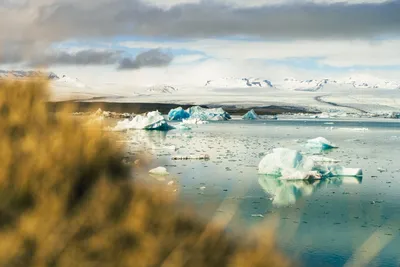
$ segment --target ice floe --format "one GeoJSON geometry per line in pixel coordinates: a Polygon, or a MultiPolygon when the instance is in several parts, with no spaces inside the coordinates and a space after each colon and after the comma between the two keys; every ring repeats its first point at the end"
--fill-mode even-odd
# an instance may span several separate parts
{"type": "Polygon", "coordinates": [[[323,137],[318,137],[316,138],[307,140],[306,147],[316,149],[326,150],[329,149],[335,148],[339,147],[337,146],[323,137]]]}
{"type": "Polygon", "coordinates": [[[166,131],[172,129],[173,127],[167,123],[167,122],[160,112],[156,111],[152,111],[144,115],[138,115],[131,119],[126,119],[118,122],[116,126],[112,129],[115,131],[121,131],[133,129],[150,130],[155,130],[166,131]]]}
{"type": "Polygon", "coordinates": [[[255,120],[259,118],[259,117],[254,110],[255,109],[252,109],[246,113],[242,118],[244,120],[255,120]]]}
{"type": "Polygon", "coordinates": [[[285,148],[275,148],[272,152],[266,155],[261,161],[258,166],[259,174],[271,175],[281,179],[292,180],[319,179],[337,176],[362,176],[362,170],[358,168],[348,168],[338,165],[336,160],[328,158],[312,156],[307,156],[300,153],[299,151],[285,148]]]}
{"type": "Polygon", "coordinates": [[[208,124],[208,121],[202,120],[198,118],[188,118],[190,119],[182,120],[182,124],[184,125],[189,124],[195,124],[193,125],[200,124],[208,124]]]}
{"type": "Polygon", "coordinates": [[[149,172],[150,174],[160,176],[165,176],[169,175],[169,174],[166,168],[164,167],[156,167],[158,168],[151,169],[149,172]]]}
{"type": "Polygon", "coordinates": [[[203,154],[199,155],[185,155],[187,156],[181,155],[177,155],[172,157],[172,160],[195,160],[193,159],[200,160],[209,160],[210,158],[211,157],[207,154],[203,154]]]}

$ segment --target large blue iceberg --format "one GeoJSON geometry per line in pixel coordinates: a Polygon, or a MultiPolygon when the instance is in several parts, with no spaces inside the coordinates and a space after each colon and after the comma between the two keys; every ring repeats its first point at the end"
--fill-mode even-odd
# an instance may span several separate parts
{"type": "Polygon", "coordinates": [[[202,120],[211,120],[216,121],[227,120],[231,119],[231,118],[230,114],[225,111],[221,108],[213,108],[207,109],[209,108],[203,108],[199,106],[195,106],[186,110],[189,114],[191,119],[192,118],[196,118],[202,120]]]}
{"type": "Polygon", "coordinates": [[[246,113],[242,118],[244,120],[255,120],[259,118],[259,117],[254,110],[255,109],[252,109],[246,113]]]}
{"type": "Polygon", "coordinates": [[[227,120],[231,119],[231,118],[230,114],[225,111],[221,108],[203,108],[199,106],[195,106],[191,107],[186,110],[184,110],[180,107],[171,110],[168,114],[169,121],[170,120],[176,120],[193,119],[197,119],[203,121],[218,121],[227,120]]]}
{"type": "Polygon", "coordinates": [[[175,109],[171,109],[168,114],[168,119],[171,120],[181,120],[186,119],[190,117],[190,114],[181,107],[179,107],[175,109]]]}

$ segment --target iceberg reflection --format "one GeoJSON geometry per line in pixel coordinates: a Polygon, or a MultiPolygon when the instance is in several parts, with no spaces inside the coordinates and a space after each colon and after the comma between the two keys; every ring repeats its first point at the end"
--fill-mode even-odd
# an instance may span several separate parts
{"type": "Polygon", "coordinates": [[[343,184],[362,184],[362,177],[333,177],[328,179],[318,180],[296,180],[292,181],[288,180],[281,180],[275,176],[267,175],[260,175],[258,181],[263,190],[272,197],[272,204],[279,207],[286,206],[294,205],[300,198],[311,196],[315,191],[326,185],[331,184],[338,186],[340,186],[343,184]]]}

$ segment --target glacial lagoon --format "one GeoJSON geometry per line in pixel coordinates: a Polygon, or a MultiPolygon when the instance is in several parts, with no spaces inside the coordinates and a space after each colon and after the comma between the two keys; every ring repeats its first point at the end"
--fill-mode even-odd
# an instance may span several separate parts
{"type": "MultiPolygon", "coordinates": [[[[305,266],[388,266],[400,266],[400,163],[400,123],[395,120],[375,120],[371,119],[357,120],[339,120],[297,119],[244,121],[237,118],[230,121],[214,122],[202,125],[190,125],[191,130],[174,129],[167,132],[134,130],[126,132],[124,141],[131,153],[143,152],[154,159],[150,168],[165,167],[170,175],[156,181],[167,187],[176,184],[180,199],[191,205],[207,220],[220,216],[229,218],[230,222],[228,228],[236,231],[255,226],[261,226],[263,222],[274,219],[278,226],[276,233],[280,247],[305,266]],[[309,139],[321,136],[326,138],[340,147],[322,152],[323,156],[340,160],[341,165],[363,169],[363,177],[337,177],[320,181],[280,181],[273,177],[258,174],[258,164],[264,156],[274,148],[283,147],[300,150],[304,150],[304,143],[309,139]],[[171,160],[176,155],[205,155],[209,155],[209,160],[171,160]]],[[[144,179],[155,179],[152,175],[144,179]]],[[[170,123],[175,126],[179,123],[170,123]]]]}

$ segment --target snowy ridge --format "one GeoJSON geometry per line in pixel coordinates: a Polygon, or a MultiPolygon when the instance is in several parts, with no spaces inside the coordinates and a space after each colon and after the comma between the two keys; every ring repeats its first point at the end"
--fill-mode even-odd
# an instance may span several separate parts
{"type": "Polygon", "coordinates": [[[306,80],[299,80],[292,78],[287,78],[282,81],[283,82],[277,83],[276,87],[280,89],[284,89],[300,91],[317,91],[322,89],[325,85],[330,84],[334,84],[338,83],[334,80],[326,79],[318,80],[314,79],[306,80]]]}
{"type": "Polygon", "coordinates": [[[270,88],[274,87],[271,81],[265,79],[255,78],[220,78],[222,79],[214,80],[208,80],[205,85],[205,86],[209,87],[226,88],[234,88],[253,87],[265,87],[270,88]]]}
{"type": "Polygon", "coordinates": [[[168,94],[172,94],[174,92],[178,91],[178,89],[172,86],[166,85],[161,85],[157,86],[153,86],[147,89],[146,92],[153,93],[168,94]]]}
{"type": "Polygon", "coordinates": [[[55,85],[66,86],[77,88],[87,88],[87,86],[78,79],[76,77],[75,79],[67,76],[65,75],[64,74],[61,78],[55,79],[54,78],[55,84],[55,85]]]}
{"type": "Polygon", "coordinates": [[[52,72],[47,73],[39,71],[33,71],[13,70],[9,71],[5,70],[0,70],[0,79],[24,79],[29,78],[46,76],[51,80],[56,80],[60,78],[54,73],[52,72]]]}
{"type": "Polygon", "coordinates": [[[400,81],[390,81],[374,77],[363,75],[360,75],[338,80],[326,78],[322,79],[313,79],[301,80],[293,78],[286,78],[282,80],[273,80],[258,78],[223,78],[215,80],[210,80],[206,82],[205,87],[222,88],[250,88],[259,87],[272,88],[284,90],[301,91],[309,91],[313,92],[321,90],[328,86],[332,86],[351,89],[351,88],[362,89],[400,89],[400,81]]]}
{"type": "Polygon", "coordinates": [[[30,78],[41,77],[46,77],[51,81],[57,86],[65,86],[75,88],[87,88],[87,86],[78,79],[76,78],[72,78],[65,75],[64,74],[61,78],[56,74],[52,72],[31,71],[17,70],[13,70],[9,71],[5,70],[0,70],[0,79],[14,79],[21,80],[30,78]]]}
{"type": "Polygon", "coordinates": [[[355,88],[364,89],[377,89],[381,88],[388,89],[400,89],[400,81],[389,81],[375,77],[366,75],[356,75],[343,80],[341,83],[349,85],[355,88]]]}

